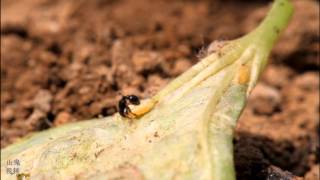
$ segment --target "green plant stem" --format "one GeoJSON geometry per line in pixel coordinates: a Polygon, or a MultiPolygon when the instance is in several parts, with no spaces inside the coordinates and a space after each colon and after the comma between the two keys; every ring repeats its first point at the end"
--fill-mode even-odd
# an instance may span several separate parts
{"type": "Polygon", "coordinates": [[[246,41],[246,42],[251,44],[254,43],[260,48],[264,48],[265,51],[269,52],[272,48],[274,44],[279,37],[281,33],[287,26],[291,18],[293,11],[293,6],[290,0],[275,0],[271,8],[271,9],[265,18],[258,27],[247,35],[242,38],[246,41]]]}
{"type": "MultiPolygon", "coordinates": [[[[241,45],[239,46],[249,47],[253,47],[257,50],[256,55],[257,58],[252,62],[251,81],[248,86],[249,93],[254,86],[259,76],[263,70],[267,62],[267,58],[272,48],[283,30],[287,27],[293,12],[293,6],[289,0],[276,0],[268,14],[261,24],[253,31],[247,35],[237,40],[241,45]]],[[[212,163],[213,170],[212,179],[226,180],[235,179],[235,172],[233,158],[233,145],[232,141],[233,137],[233,133],[230,133],[235,127],[236,122],[230,124],[224,119],[218,117],[214,117],[215,122],[210,123],[214,124],[212,128],[210,139],[214,148],[211,150],[213,154],[212,163]]],[[[232,85],[226,93],[230,93],[226,97],[230,99],[222,98],[216,108],[216,112],[223,111],[231,111],[233,112],[230,119],[237,121],[241,113],[245,100],[245,95],[244,91],[245,87],[237,85],[232,85]],[[225,102],[234,102],[233,106],[229,108],[225,102]]],[[[212,115],[217,116],[217,112],[212,115]]]]}

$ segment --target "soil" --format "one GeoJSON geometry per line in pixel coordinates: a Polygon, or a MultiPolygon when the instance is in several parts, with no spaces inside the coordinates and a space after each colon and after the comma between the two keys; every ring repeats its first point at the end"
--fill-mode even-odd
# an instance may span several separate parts
{"type": "MultiPolygon", "coordinates": [[[[28,134],[75,121],[110,115],[117,111],[116,105],[122,94],[135,94],[143,98],[151,96],[169,81],[186,70],[198,61],[198,57],[213,40],[222,40],[233,39],[245,34],[254,28],[264,16],[270,6],[270,0],[203,0],[199,1],[187,0],[160,0],[151,2],[146,0],[82,0],[58,1],[44,0],[15,1],[5,0],[1,2],[1,148],[5,147],[28,134]]],[[[238,124],[234,142],[237,179],[292,179],[303,177],[310,180],[319,179],[319,63],[319,1],[307,0],[293,0],[295,11],[292,21],[272,53],[269,63],[259,83],[249,99],[248,104],[238,124]]]]}

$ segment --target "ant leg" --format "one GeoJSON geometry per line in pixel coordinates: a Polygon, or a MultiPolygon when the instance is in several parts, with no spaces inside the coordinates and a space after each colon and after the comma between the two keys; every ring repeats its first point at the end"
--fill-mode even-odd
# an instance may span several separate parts
{"type": "Polygon", "coordinates": [[[133,119],[137,118],[137,116],[131,112],[130,108],[128,107],[127,106],[124,110],[125,117],[130,118],[128,119],[133,119]]]}

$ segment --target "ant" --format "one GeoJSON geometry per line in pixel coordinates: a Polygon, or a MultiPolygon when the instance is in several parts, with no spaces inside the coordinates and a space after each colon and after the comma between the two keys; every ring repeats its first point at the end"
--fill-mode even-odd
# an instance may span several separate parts
{"type": "Polygon", "coordinates": [[[119,112],[121,116],[126,117],[132,119],[136,117],[138,116],[132,112],[129,106],[130,105],[139,105],[140,103],[140,101],[138,97],[134,95],[127,95],[122,97],[118,104],[119,112]]]}

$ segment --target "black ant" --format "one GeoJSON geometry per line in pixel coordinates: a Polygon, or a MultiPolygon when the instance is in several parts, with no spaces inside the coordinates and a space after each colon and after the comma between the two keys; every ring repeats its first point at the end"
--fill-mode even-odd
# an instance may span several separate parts
{"type": "Polygon", "coordinates": [[[140,101],[138,97],[134,95],[126,95],[128,96],[123,96],[119,102],[118,105],[120,115],[124,117],[131,118],[131,119],[136,117],[137,115],[131,112],[131,110],[129,106],[131,104],[135,105],[139,105],[140,103],[140,101]]]}

